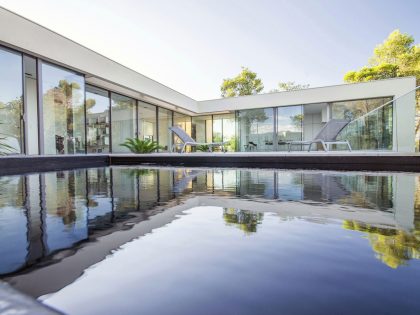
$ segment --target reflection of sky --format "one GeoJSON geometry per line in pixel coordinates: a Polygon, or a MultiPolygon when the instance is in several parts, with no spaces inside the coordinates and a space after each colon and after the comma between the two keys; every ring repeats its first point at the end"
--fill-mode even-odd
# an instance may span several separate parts
{"type": "Polygon", "coordinates": [[[6,103],[10,101],[14,100],[22,96],[22,58],[18,55],[4,50],[0,47],[0,67],[1,71],[0,80],[0,102],[6,103]]]}
{"type": "Polygon", "coordinates": [[[86,100],[92,99],[95,100],[95,105],[91,108],[89,109],[89,113],[102,113],[109,110],[109,98],[98,94],[92,93],[87,91],[86,94],[86,100]]]}
{"type": "Polygon", "coordinates": [[[83,77],[74,73],[58,67],[47,64],[42,64],[42,78],[43,94],[52,89],[59,86],[58,85],[61,80],[65,80],[69,83],[77,83],[79,87],[78,92],[82,96],[84,92],[84,81],[83,77]]]}
{"type": "Polygon", "coordinates": [[[47,215],[46,220],[46,230],[47,240],[48,249],[50,253],[56,250],[70,247],[74,244],[82,240],[87,238],[88,234],[87,219],[87,213],[84,200],[75,201],[76,221],[68,224],[65,224],[62,217],[52,214],[47,215]]]}
{"type": "Polygon", "coordinates": [[[0,274],[11,272],[22,266],[26,262],[27,250],[27,234],[22,232],[22,231],[26,232],[27,228],[27,218],[25,214],[25,209],[21,209],[19,208],[7,206],[0,208],[0,229],[1,233],[0,242],[0,255],[1,259],[0,270],[0,274]]]}
{"type": "Polygon", "coordinates": [[[98,196],[90,196],[89,198],[94,202],[97,204],[94,206],[90,206],[88,210],[88,219],[91,220],[96,218],[97,217],[105,215],[111,212],[112,212],[112,199],[108,197],[98,196]]]}
{"type": "Polygon", "coordinates": [[[44,303],[70,314],[244,314],[313,314],[316,309],[318,314],[335,314],[338,308],[342,314],[373,314],[388,310],[390,314],[414,314],[418,306],[418,281],[416,275],[420,270],[420,265],[414,261],[400,270],[387,269],[372,253],[371,246],[362,233],[343,229],[340,222],[324,222],[320,224],[298,219],[283,220],[275,214],[265,213],[256,233],[247,236],[234,225],[227,225],[223,218],[223,207],[196,207],[187,210],[175,220],[151,233],[127,243],[109,255],[104,260],[89,268],[76,281],[57,292],[45,297],[44,303]]]}

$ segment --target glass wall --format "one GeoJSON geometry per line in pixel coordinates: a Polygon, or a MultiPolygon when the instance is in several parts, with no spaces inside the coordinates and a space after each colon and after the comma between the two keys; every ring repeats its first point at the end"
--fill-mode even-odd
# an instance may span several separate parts
{"type": "Polygon", "coordinates": [[[260,109],[242,110],[238,112],[239,136],[239,151],[272,151],[274,142],[274,108],[267,108],[265,109],[260,109]]]}
{"type": "MultiPolygon", "coordinates": [[[[180,113],[174,112],[173,118],[174,120],[174,126],[177,126],[181,128],[186,131],[187,134],[191,136],[192,128],[192,124],[191,117],[180,113]]],[[[174,136],[174,144],[178,144],[183,142],[176,136],[174,136]]],[[[191,151],[191,147],[187,147],[186,150],[187,152],[191,151]]]]}
{"type": "Polygon", "coordinates": [[[358,100],[347,101],[339,102],[335,102],[331,103],[332,113],[332,119],[342,119],[353,120],[363,115],[364,115],[378,107],[392,100],[392,97],[386,97],[384,98],[378,98],[358,100]]]}
{"type": "Polygon", "coordinates": [[[1,71],[0,80],[0,144],[3,144],[9,147],[0,146],[0,154],[15,154],[23,152],[22,147],[23,138],[22,131],[22,123],[21,119],[23,102],[22,71],[22,58],[21,54],[15,53],[0,47],[0,67],[1,71]]]}
{"type": "Polygon", "coordinates": [[[393,150],[393,102],[392,102],[377,110],[371,112],[365,116],[359,118],[349,123],[340,133],[337,139],[342,140],[348,140],[354,150],[393,150]]]}
{"type": "Polygon", "coordinates": [[[24,87],[24,102],[25,122],[26,120],[25,129],[26,139],[25,144],[26,154],[32,155],[35,154],[39,154],[39,145],[38,138],[39,134],[38,123],[38,95],[37,72],[37,63],[36,58],[25,56],[23,58],[25,82],[24,87]]]}
{"type": "Polygon", "coordinates": [[[236,147],[236,135],[235,116],[234,112],[229,114],[225,114],[213,115],[213,141],[216,142],[228,141],[229,142],[226,148],[229,151],[235,151],[236,147]]]}
{"type": "Polygon", "coordinates": [[[175,112],[174,113],[174,126],[177,126],[181,128],[186,131],[187,134],[191,135],[191,118],[190,116],[175,112]]]}
{"type": "Polygon", "coordinates": [[[120,145],[128,138],[132,138],[136,137],[137,133],[136,126],[136,102],[134,99],[114,93],[111,93],[111,112],[112,140],[112,152],[119,153],[130,152],[129,149],[120,145]]]}
{"type": "Polygon", "coordinates": [[[84,113],[85,93],[85,86],[84,77],[71,71],[48,64],[42,62],[42,92],[43,106],[44,154],[64,154],[85,153],[85,117],[84,113]]]}
{"type": "Polygon", "coordinates": [[[139,139],[157,141],[157,127],[156,106],[151,105],[140,101],[138,103],[138,125],[139,139]]]}
{"type": "MultiPolygon", "coordinates": [[[[285,107],[277,107],[277,133],[278,151],[284,151],[288,149],[287,141],[298,141],[302,140],[303,136],[303,106],[287,106],[285,107]]],[[[293,149],[296,150],[295,146],[293,149]]]]}
{"type": "Polygon", "coordinates": [[[211,114],[206,116],[198,116],[192,117],[192,138],[196,140],[198,142],[212,142],[212,118],[211,114]]]}
{"type": "Polygon", "coordinates": [[[95,87],[86,85],[86,104],[87,126],[87,153],[105,153],[109,152],[110,140],[110,100],[108,95],[108,91],[95,87]]]}
{"type": "Polygon", "coordinates": [[[159,108],[158,111],[158,139],[159,145],[163,147],[164,148],[159,151],[167,152],[171,150],[172,146],[172,132],[168,129],[173,126],[172,117],[172,111],[163,108],[159,108]]]}

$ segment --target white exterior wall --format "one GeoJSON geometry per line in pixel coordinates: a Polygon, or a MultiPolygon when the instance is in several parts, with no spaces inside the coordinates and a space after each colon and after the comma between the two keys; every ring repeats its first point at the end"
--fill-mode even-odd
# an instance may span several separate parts
{"type": "Polygon", "coordinates": [[[415,88],[415,77],[405,77],[392,79],[340,85],[312,88],[302,90],[262,94],[229,98],[225,98],[203,101],[198,101],[198,109],[200,113],[216,111],[237,110],[252,108],[258,108],[297,105],[339,101],[391,96],[398,97],[406,93],[415,88]]]}
{"type": "MultiPolygon", "coordinates": [[[[192,115],[199,115],[207,113],[229,112],[245,109],[307,104],[391,96],[396,98],[415,88],[415,78],[411,77],[352,84],[347,84],[294,91],[264,94],[232,98],[228,98],[204,101],[197,101],[138,73],[56,33],[5,9],[0,7],[0,44],[11,47],[54,63],[76,70],[86,75],[86,82],[173,110],[192,115]]],[[[396,103],[394,114],[394,149],[403,152],[414,152],[415,106],[414,94],[396,103]]]]}

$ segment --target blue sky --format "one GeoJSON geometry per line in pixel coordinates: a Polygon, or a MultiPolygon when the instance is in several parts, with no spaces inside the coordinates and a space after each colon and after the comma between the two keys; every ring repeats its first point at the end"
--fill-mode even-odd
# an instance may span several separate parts
{"type": "Polygon", "coordinates": [[[412,35],[420,42],[420,1],[358,0],[305,0],[276,1],[264,0],[255,1],[239,0],[121,0],[117,1],[95,0],[74,0],[63,2],[48,0],[29,1],[23,0],[0,0],[1,5],[43,25],[135,70],[198,100],[219,98],[222,79],[236,75],[243,65],[258,73],[264,83],[266,92],[276,87],[278,81],[293,81],[318,86],[340,84],[345,72],[365,65],[376,44],[382,42],[392,30],[397,29],[412,35]]]}

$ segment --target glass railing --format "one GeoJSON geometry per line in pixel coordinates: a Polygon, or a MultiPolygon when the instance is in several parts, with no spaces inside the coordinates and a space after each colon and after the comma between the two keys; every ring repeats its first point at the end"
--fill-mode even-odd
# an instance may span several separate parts
{"type": "MultiPolygon", "coordinates": [[[[420,87],[417,88],[391,101],[386,103],[367,113],[351,121],[337,136],[337,140],[349,140],[353,150],[392,150],[399,151],[399,146],[402,139],[409,144],[409,139],[404,139],[406,132],[408,137],[412,136],[412,130],[408,131],[404,126],[397,126],[408,119],[415,119],[415,117],[408,115],[404,108],[408,108],[412,105],[414,98],[416,101],[416,112],[419,113],[419,97],[420,87]],[[403,110],[406,117],[398,117],[399,113],[401,115],[403,110]],[[395,108],[399,108],[398,112],[395,108]]],[[[406,149],[407,144],[401,143],[401,149],[406,149]]],[[[416,132],[418,132],[418,127],[416,122],[416,132]]]]}

